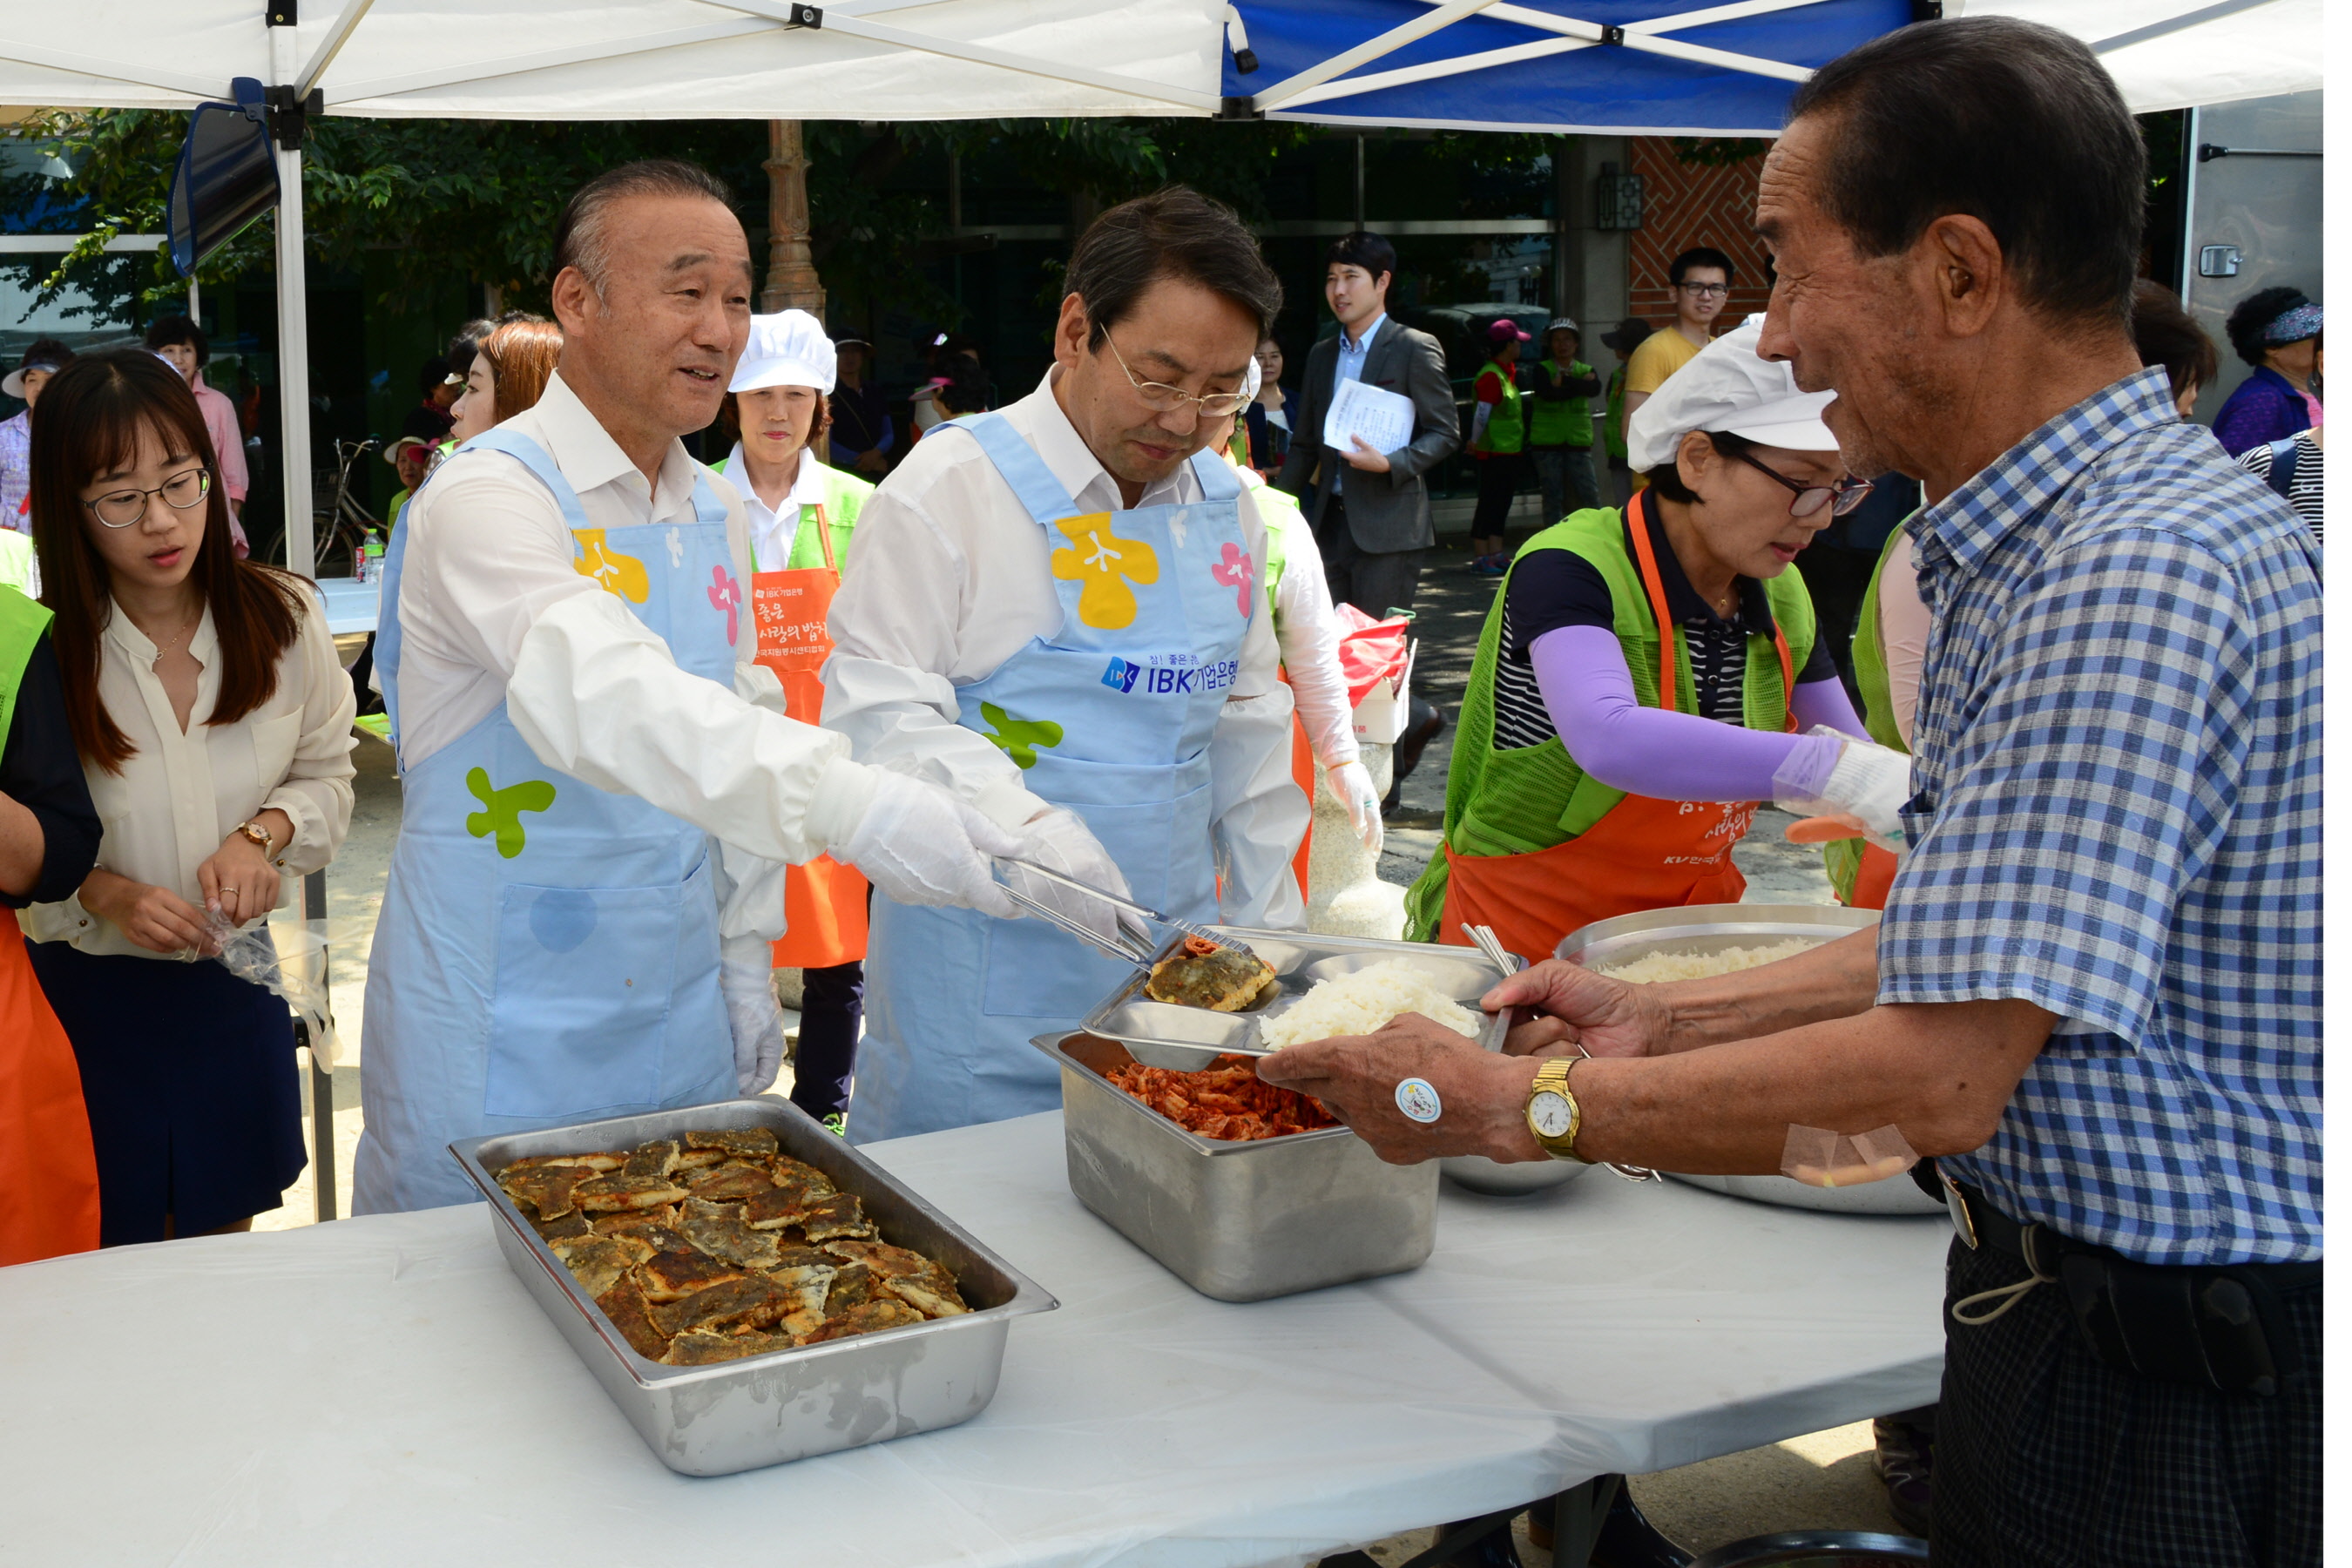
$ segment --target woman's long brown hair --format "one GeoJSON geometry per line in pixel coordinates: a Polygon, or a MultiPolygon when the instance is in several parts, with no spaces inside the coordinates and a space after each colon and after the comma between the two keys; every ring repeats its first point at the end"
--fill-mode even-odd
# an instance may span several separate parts
{"type": "Polygon", "coordinates": [[[556,368],[562,342],[562,329],[552,322],[534,317],[501,324],[480,342],[476,352],[488,359],[494,379],[493,421],[500,424],[534,406],[542,395],[549,379],[556,368]]]}
{"type": "Polygon", "coordinates": [[[213,474],[204,532],[191,577],[214,619],[221,657],[220,685],[209,724],[233,723],[258,708],[276,692],[278,657],[295,641],[306,584],[287,572],[236,557],[229,528],[228,500],[200,409],[185,382],[164,362],[144,350],[127,348],[83,353],[47,382],[30,426],[30,510],[43,586],[42,603],[54,613],[52,636],[74,740],[84,760],[116,773],[136,750],[107,711],[99,692],[103,633],[112,613],[110,574],[89,533],[98,525],[80,496],[95,477],[135,462],[142,427],[152,429],[168,455],[199,457],[213,474]]]}

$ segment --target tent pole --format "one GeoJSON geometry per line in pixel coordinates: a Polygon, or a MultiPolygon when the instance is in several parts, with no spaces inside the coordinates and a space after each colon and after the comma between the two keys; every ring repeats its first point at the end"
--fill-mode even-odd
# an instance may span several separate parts
{"type": "Polygon", "coordinates": [[[281,462],[286,531],[286,563],[290,571],[308,577],[316,574],[307,355],[307,307],[304,260],[302,151],[282,148],[277,150],[281,193],[275,215],[281,462]]]}

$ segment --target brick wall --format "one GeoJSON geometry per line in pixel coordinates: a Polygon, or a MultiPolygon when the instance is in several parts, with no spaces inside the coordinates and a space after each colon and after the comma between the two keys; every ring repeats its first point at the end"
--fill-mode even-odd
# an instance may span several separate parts
{"type": "Polygon", "coordinates": [[[1710,246],[1733,258],[1736,273],[1731,294],[1717,322],[1718,331],[1765,307],[1768,292],[1763,248],[1752,230],[1756,187],[1762,154],[1730,167],[1685,165],[1675,161],[1670,141],[1662,137],[1628,138],[1631,170],[1643,180],[1643,224],[1629,237],[1629,312],[1661,327],[1672,321],[1675,311],[1666,269],[1675,255],[1696,246],[1710,246]]]}

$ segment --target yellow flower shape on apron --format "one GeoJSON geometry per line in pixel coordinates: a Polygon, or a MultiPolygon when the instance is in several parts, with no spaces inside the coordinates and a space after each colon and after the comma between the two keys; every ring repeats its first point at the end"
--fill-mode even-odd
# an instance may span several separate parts
{"type": "Polygon", "coordinates": [[[582,552],[574,563],[577,573],[593,578],[604,590],[634,603],[646,604],[649,595],[649,579],[642,561],[606,544],[604,530],[572,530],[572,534],[582,552]]]}
{"type": "Polygon", "coordinates": [[[1087,626],[1114,630],[1131,625],[1139,608],[1129,581],[1148,585],[1157,582],[1160,565],[1151,544],[1114,533],[1109,511],[1059,520],[1055,525],[1069,538],[1072,546],[1053,552],[1050,563],[1055,579],[1080,582],[1079,617],[1087,626]]]}

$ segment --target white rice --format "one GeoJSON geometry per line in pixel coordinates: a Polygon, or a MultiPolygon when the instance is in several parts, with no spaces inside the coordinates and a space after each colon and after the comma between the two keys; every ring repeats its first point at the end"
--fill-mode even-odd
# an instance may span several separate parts
{"type": "Polygon", "coordinates": [[[1381,960],[1343,977],[1318,982],[1294,1006],[1261,1022],[1261,1038],[1268,1047],[1280,1047],[1328,1037],[1371,1034],[1402,1013],[1418,1013],[1466,1036],[1475,1037],[1483,1022],[1482,1016],[1455,1003],[1409,959],[1381,960]]]}
{"type": "Polygon", "coordinates": [[[1712,953],[1701,954],[1664,951],[1653,952],[1622,963],[1596,966],[1596,973],[1633,984],[1653,984],[1715,976],[1740,971],[1785,959],[1821,945],[1820,939],[1790,939],[1780,942],[1757,947],[1732,946],[1712,953]]]}

